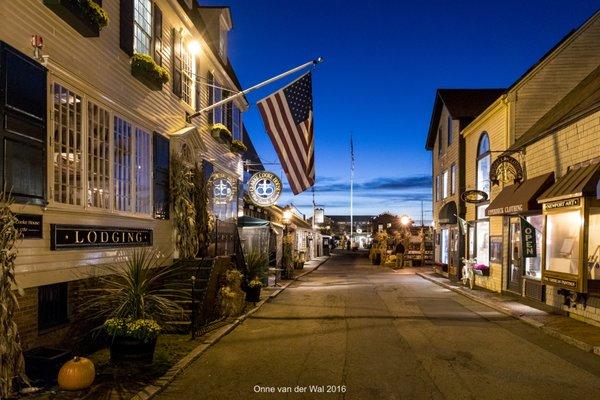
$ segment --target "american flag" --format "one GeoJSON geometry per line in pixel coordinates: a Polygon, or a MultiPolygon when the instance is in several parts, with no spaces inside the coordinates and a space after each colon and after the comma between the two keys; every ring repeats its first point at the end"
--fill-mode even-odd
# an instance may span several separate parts
{"type": "Polygon", "coordinates": [[[312,99],[312,79],[310,71],[282,89],[274,93],[257,103],[266,129],[281,162],[292,190],[295,196],[315,184],[314,145],[312,99]]]}

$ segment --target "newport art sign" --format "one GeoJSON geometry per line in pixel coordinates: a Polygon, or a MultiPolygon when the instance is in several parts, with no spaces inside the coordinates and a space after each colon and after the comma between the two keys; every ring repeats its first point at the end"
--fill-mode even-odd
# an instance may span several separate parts
{"type": "Polygon", "coordinates": [[[86,225],[67,225],[51,224],[51,250],[70,249],[97,247],[123,247],[150,246],[153,242],[153,231],[150,229],[119,227],[90,226],[86,225]]]}
{"type": "Polygon", "coordinates": [[[263,207],[267,207],[275,204],[281,195],[282,187],[281,181],[277,175],[271,172],[265,171],[254,173],[248,182],[248,194],[253,204],[263,207]]]}
{"type": "Polygon", "coordinates": [[[234,196],[234,185],[232,180],[229,176],[222,173],[212,173],[210,180],[210,187],[212,187],[213,199],[214,204],[227,204],[231,202],[234,196]]]}

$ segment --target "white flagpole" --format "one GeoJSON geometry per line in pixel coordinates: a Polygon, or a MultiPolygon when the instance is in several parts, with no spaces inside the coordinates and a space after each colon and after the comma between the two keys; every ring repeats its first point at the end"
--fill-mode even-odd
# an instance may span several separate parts
{"type": "Polygon", "coordinates": [[[351,161],[350,184],[350,248],[352,251],[353,243],[353,191],[354,169],[354,149],[353,147],[352,132],[350,137],[351,157],[351,161]]]}
{"type": "Polygon", "coordinates": [[[188,123],[192,119],[202,114],[231,101],[246,94],[269,84],[293,73],[303,69],[323,62],[323,57],[318,57],[318,58],[287,71],[281,74],[264,81],[249,88],[237,93],[218,102],[208,106],[195,113],[191,114],[187,117],[188,123]]]}

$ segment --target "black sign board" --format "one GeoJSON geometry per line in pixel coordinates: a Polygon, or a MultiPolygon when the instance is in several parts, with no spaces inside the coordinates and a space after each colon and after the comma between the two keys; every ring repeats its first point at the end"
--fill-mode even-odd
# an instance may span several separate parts
{"type": "Polygon", "coordinates": [[[523,218],[521,218],[521,238],[523,249],[523,258],[537,258],[536,235],[536,228],[523,218]]]}
{"type": "Polygon", "coordinates": [[[125,247],[148,246],[153,244],[153,231],[150,229],[130,228],[124,227],[113,227],[78,225],[63,225],[51,224],[51,250],[87,248],[92,247],[125,247]]]}
{"type": "Polygon", "coordinates": [[[544,210],[550,210],[558,208],[570,207],[579,206],[580,204],[580,199],[578,198],[573,198],[573,199],[544,203],[544,210]]]}
{"type": "Polygon", "coordinates": [[[17,229],[21,230],[23,239],[38,239],[43,237],[43,219],[42,215],[30,214],[14,214],[18,221],[15,225],[17,229]]]}

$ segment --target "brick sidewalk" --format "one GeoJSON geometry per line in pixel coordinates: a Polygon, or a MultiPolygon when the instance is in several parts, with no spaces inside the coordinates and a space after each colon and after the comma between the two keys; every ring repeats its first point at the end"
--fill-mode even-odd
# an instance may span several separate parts
{"type": "Polygon", "coordinates": [[[451,281],[432,272],[416,272],[421,277],[501,312],[519,319],[526,323],[542,330],[546,333],[588,352],[593,352],[600,357],[600,328],[574,319],[544,304],[536,304],[535,308],[528,300],[518,296],[513,296],[491,292],[483,289],[471,289],[451,281]]]}

